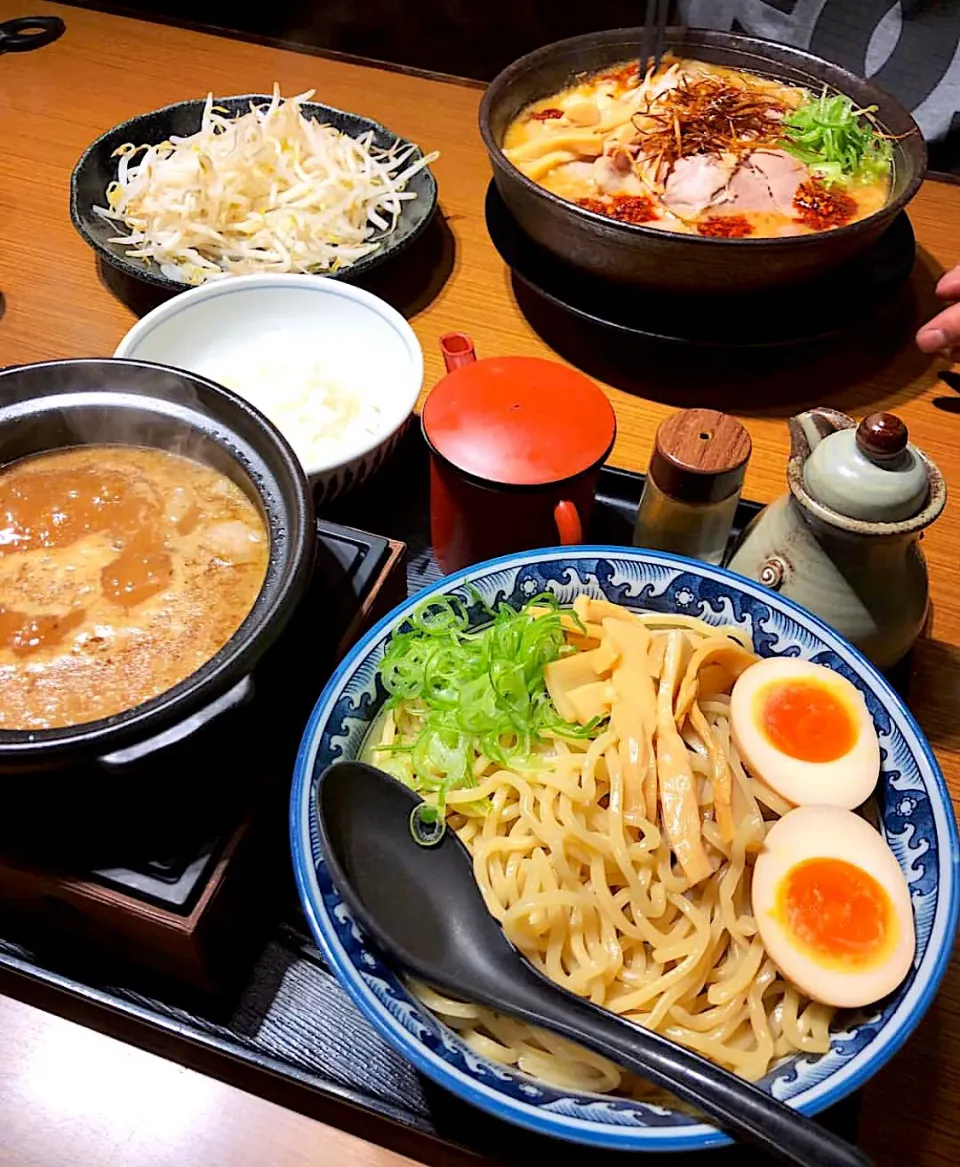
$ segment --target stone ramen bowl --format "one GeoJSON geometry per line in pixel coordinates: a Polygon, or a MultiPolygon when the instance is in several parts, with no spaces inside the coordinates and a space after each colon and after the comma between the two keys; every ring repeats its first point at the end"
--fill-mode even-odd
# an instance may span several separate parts
{"type": "Polygon", "coordinates": [[[896,100],[869,81],[801,50],[732,33],[668,28],[664,47],[675,55],[741,70],[820,92],[824,88],[845,94],[862,107],[877,106],[876,121],[885,132],[895,136],[893,185],[887,204],[873,215],[839,228],[813,234],[786,237],[725,239],[690,235],[621,222],[582,208],[544,189],[508,161],[501,148],[508,127],[519,112],[532,101],[558,92],[583,73],[590,73],[638,57],[642,44],[642,28],[594,32],[545,46],[519,59],[498,75],[485,92],[480,108],[480,127],[499,192],[519,226],[535,243],[576,269],[617,283],[678,293],[754,291],[811,280],[856,257],[877,240],[916,193],[926,171],[926,145],[912,116],[896,100]]]}
{"type": "Polygon", "coordinates": [[[408,600],[373,628],[342,662],[321,695],[304,734],[296,766],[290,810],[291,843],[298,889],[314,936],[326,960],[352,998],[363,1018],[428,1077],[489,1113],[533,1130],[589,1145],[635,1151],[691,1150],[726,1143],[726,1135],[687,1113],[620,1097],[577,1093],[549,1086],[476,1054],[411,995],[400,976],[357,925],[329,879],[317,832],[316,792],[318,776],[333,760],[357,758],[386,697],[375,672],[391,635],[426,597],[458,594],[476,627],[490,619],[483,607],[505,599],[516,606],[548,589],[567,607],[581,592],[639,609],[698,616],[712,625],[736,625],[750,632],[760,656],[790,655],[817,661],[843,674],[861,690],[879,734],[882,762],[876,797],[879,825],[909,884],[917,937],[916,957],[910,973],[894,994],[866,1010],[839,1014],[830,1051],[821,1056],[793,1056],[777,1064],[759,1085],[807,1114],[819,1112],[864,1084],[903,1044],[933,999],[951,953],[957,925],[958,841],[951,801],[933,753],[909,711],[884,678],[855,649],[815,617],[769,590],[720,568],[659,553],[615,547],[570,547],[524,553],[484,563],[445,579],[408,600]]]}

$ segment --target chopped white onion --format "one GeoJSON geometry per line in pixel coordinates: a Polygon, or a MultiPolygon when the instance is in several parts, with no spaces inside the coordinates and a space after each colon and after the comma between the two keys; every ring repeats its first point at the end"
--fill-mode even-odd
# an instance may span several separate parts
{"type": "Polygon", "coordinates": [[[417,197],[405,187],[411,177],[438,157],[436,153],[410,161],[417,147],[396,142],[389,150],[374,146],[372,130],[355,138],[304,116],[301,107],[314,91],[284,100],[275,85],[272,99],[233,119],[217,108],[208,94],[199,132],[150,146],[125,144],[114,153],[120,157],[117,180],[106,189],[107,206],[93,209],[103,217],[123,223],[129,232],[110,241],[129,245],[126,255],[156,262],[165,276],[192,285],[225,275],[268,272],[327,273],[348,266],[382,245],[370,236],[395,230],[404,202],[417,197]]]}

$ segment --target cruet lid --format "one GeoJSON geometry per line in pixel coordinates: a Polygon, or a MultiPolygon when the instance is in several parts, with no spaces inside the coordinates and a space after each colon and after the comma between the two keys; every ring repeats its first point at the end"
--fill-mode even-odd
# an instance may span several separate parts
{"type": "Polygon", "coordinates": [[[431,391],[422,410],[422,430],[433,451],[470,477],[505,486],[532,486],[561,481],[583,473],[607,457],[616,436],[616,414],[604,393],[586,375],[556,362],[534,357],[496,357],[476,360],[471,340],[460,333],[443,337],[442,349],[449,372],[431,391]]]}
{"type": "Polygon", "coordinates": [[[734,417],[712,409],[692,408],[675,412],[658,426],[649,472],[659,489],[675,499],[694,504],[706,504],[723,500],[740,491],[751,452],[751,439],[745,427],[734,417]]]}
{"type": "Polygon", "coordinates": [[[907,428],[901,419],[890,413],[874,413],[863,419],[856,428],[840,428],[817,441],[803,466],[803,482],[807,492],[815,501],[847,518],[875,522],[899,522],[917,515],[926,504],[930,487],[926,462],[910,442],[907,428]]]}

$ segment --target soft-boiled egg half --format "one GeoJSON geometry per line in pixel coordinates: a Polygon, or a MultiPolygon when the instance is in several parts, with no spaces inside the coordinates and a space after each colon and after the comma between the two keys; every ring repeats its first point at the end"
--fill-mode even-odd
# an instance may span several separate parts
{"type": "Polygon", "coordinates": [[[915,954],[915,932],[909,890],[896,859],[882,837],[861,816],[834,806],[807,806],[793,809],[771,826],[755,864],[752,882],[753,911],[764,947],[785,976],[810,998],[835,1007],[860,1007],[873,1003],[893,991],[908,973],[915,954]]]}
{"type": "Polygon", "coordinates": [[[832,805],[852,810],[868,799],[878,779],[880,760],[878,736],[862,695],[849,680],[825,667],[800,658],[765,658],[746,669],[735,682],[731,695],[730,724],[734,742],[749,771],[793,805],[832,805]]]}

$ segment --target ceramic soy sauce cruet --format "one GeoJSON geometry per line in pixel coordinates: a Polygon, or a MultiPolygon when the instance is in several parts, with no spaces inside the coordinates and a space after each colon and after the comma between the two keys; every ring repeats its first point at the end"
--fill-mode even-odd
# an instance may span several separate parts
{"type": "Polygon", "coordinates": [[[874,413],[859,423],[834,409],[816,408],[790,419],[791,449],[787,472],[789,491],[760,514],[748,528],[729,562],[730,569],[757,580],[802,604],[838,630],[881,669],[889,669],[906,654],[922,630],[928,606],[928,576],[919,543],[920,533],[938,517],[946,502],[946,485],[936,465],[908,441],[907,427],[892,413],[874,413]]]}

